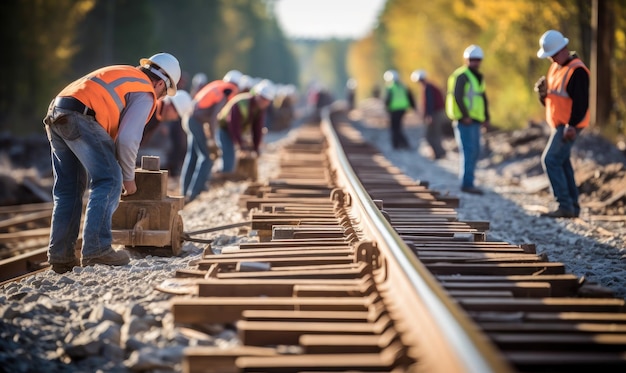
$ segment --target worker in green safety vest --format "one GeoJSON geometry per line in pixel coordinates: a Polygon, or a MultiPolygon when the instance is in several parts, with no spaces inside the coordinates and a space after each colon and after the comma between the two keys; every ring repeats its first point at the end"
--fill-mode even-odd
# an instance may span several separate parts
{"type": "Polygon", "coordinates": [[[453,122],[453,127],[460,154],[459,176],[461,180],[461,191],[473,194],[482,195],[483,191],[475,186],[475,179],[474,175],[480,152],[481,127],[489,127],[489,115],[487,99],[485,91],[485,82],[482,74],[479,69],[483,56],[483,50],[478,45],[470,45],[463,53],[465,64],[454,71],[448,79],[446,102],[446,114],[453,122]]]}
{"type": "Polygon", "coordinates": [[[387,70],[383,76],[386,86],[385,106],[390,118],[390,132],[392,147],[395,149],[410,149],[410,145],[402,128],[402,120],[407,110],[411,109],[415,109],[415,102],[411,91],[400,81],[398,72],[394,70],[387,70]]]}

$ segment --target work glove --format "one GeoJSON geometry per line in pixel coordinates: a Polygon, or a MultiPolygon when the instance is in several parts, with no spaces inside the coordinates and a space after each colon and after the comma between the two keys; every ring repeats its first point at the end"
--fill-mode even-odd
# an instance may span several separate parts
{"type": "Polygon", "coordinates": [[[542,103],[544,102],[546,97],[547,97],[547,87],[546,78],[545,76],[541,76],[537,81],[534,86],[534,90],[538,95],[539,98],[542,103]]]}
{"type": "Polygon", "coordinates": [[[215,144],[209,147],[209,155],[210,159],[214,161],[220,157],[221,156],[221,152],[219,147],[215,144]]]}
{"type": "Polygon", "coordinates": [[[577,135],[577,131],[576,131],[575,127],[574,127],[567,125],[566,124],[563,134],[563,139],[565,142],[574,141],[577,135]]]}

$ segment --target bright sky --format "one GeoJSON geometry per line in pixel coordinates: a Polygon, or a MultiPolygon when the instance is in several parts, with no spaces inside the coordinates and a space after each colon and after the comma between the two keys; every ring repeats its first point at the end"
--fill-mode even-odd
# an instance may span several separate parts
{"type": "Polygon", "coordinates": [[[361,38],[365,36],[375,27],[378,17],[384,6],[386,0],[277,0],[275,7],[277,19],[287,37],[322,38],[337,37],[335,38],[361,38]]]}

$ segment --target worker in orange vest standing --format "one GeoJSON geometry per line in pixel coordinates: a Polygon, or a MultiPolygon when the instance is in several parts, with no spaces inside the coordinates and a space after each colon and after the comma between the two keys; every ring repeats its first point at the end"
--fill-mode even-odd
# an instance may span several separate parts
{"type": "Polygon", "coordinates": [[[542,156],[542,165],[549,179],[553,193],[559,206],[556,210],[541,215],[552,218],[571,218],[578,217],[580,213],[579,195],[570,158],[571,150],[578,135],[589,123],[589,70],[577,55],[569,51],[567,47],[569,40],[556,30],[547,30],[539,40],[540,48],[537,53],[537,57],[551,60],[551,64],[546,77],[542,77],[536,84],[536,89],[541,103],[545,106],[547,123],[551,128],[551,134],[542,156]]]}
{"type": "Polygon", "coordinates": [[[48,256],[48,261],[55,272],[64,273],[79,265],[85,266],[97,264],[114,265],[127,265],[130,259],[128,253],[122,250],[117,251],[112,248],[112,216],[119,203],[121,193],[128,195],[136,193],[135,172],[136,158],[144,127],[154,112],[157,101],[166,95],[175,96],[181,72],[178,60],[169,53],[158,53],[149,58],[140,59],[140,66],[116,65],[101,68],[90,73],[68,85],[52,101],[43,122],[50,142],[54,177],[53,197],[54,201],[48,256]],[[80,265],[74,249],[79,235],[84,192],[90,190],[82,236],[82,252],[80,265]]]}
{"type": "Polygon", "coordinates": [[[187,153],[183,165],[181,176],[181,193],[185,198],[187,202],[194,200],[201,192],[207,189],[206,183],[210,177],[214,161],[217,157],[218,148],[215,139],[215,134],[217,130],[217,115],[227,102],[239,92],[238,84],[243,74],[236,70],[231,70],[220,80],[216,80],[207,84],[194,96],[195,106],[193,113],[182,126],[187,134],[187,153]]]}

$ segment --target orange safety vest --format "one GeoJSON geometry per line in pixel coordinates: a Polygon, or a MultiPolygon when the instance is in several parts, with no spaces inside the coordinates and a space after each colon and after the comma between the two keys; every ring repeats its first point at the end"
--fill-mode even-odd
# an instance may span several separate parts
{"type": "Polygon", "coordinates": [[[74,97],[96,112],[96,120],[107,132],[115,140],[118,135],[120,116],[127,104],[126,97],[127,93],[143,92],[152,93],[154,101],[146,122],[147,123],[155,109],[157,98],[151,81],[145,73],[134,67],[125,65],[116,65],[99,69],[75,81],[66,87],[59,93],[58,97],[74,97]]]}
{"type": "Polygon", "coordinates": [[[239,91],[237,85],[232,83],[221,80],[216,80],[206,85],[193,97],[196,102],[196,107],[200,109],[205,109],[210,107],[221,101],[224,97],[224,89],[231,89],[231,93],[228,95],[227,99],[229,100],[236,95],[239,91]]]}
{"type": "MultiPolygon", "coordinates": [[[[572,105],[573,101],[567,92],[567,86],[575,69],[582,68],[589,74],[589,70],[579,58],[574,58],[569,64],[562,66],[554,61],[550,67],[547,76],[547,96],[545,100],[546,115],[546,119],[549,125],[555,128],[559,125],[563,125],[569,122],[572,110],[572,105]]],[[[584,128],[588,126],[590,119],[589,110],[587,110],[585,117],[581,122],[576,125],[576,128],[584,128]]]]}

